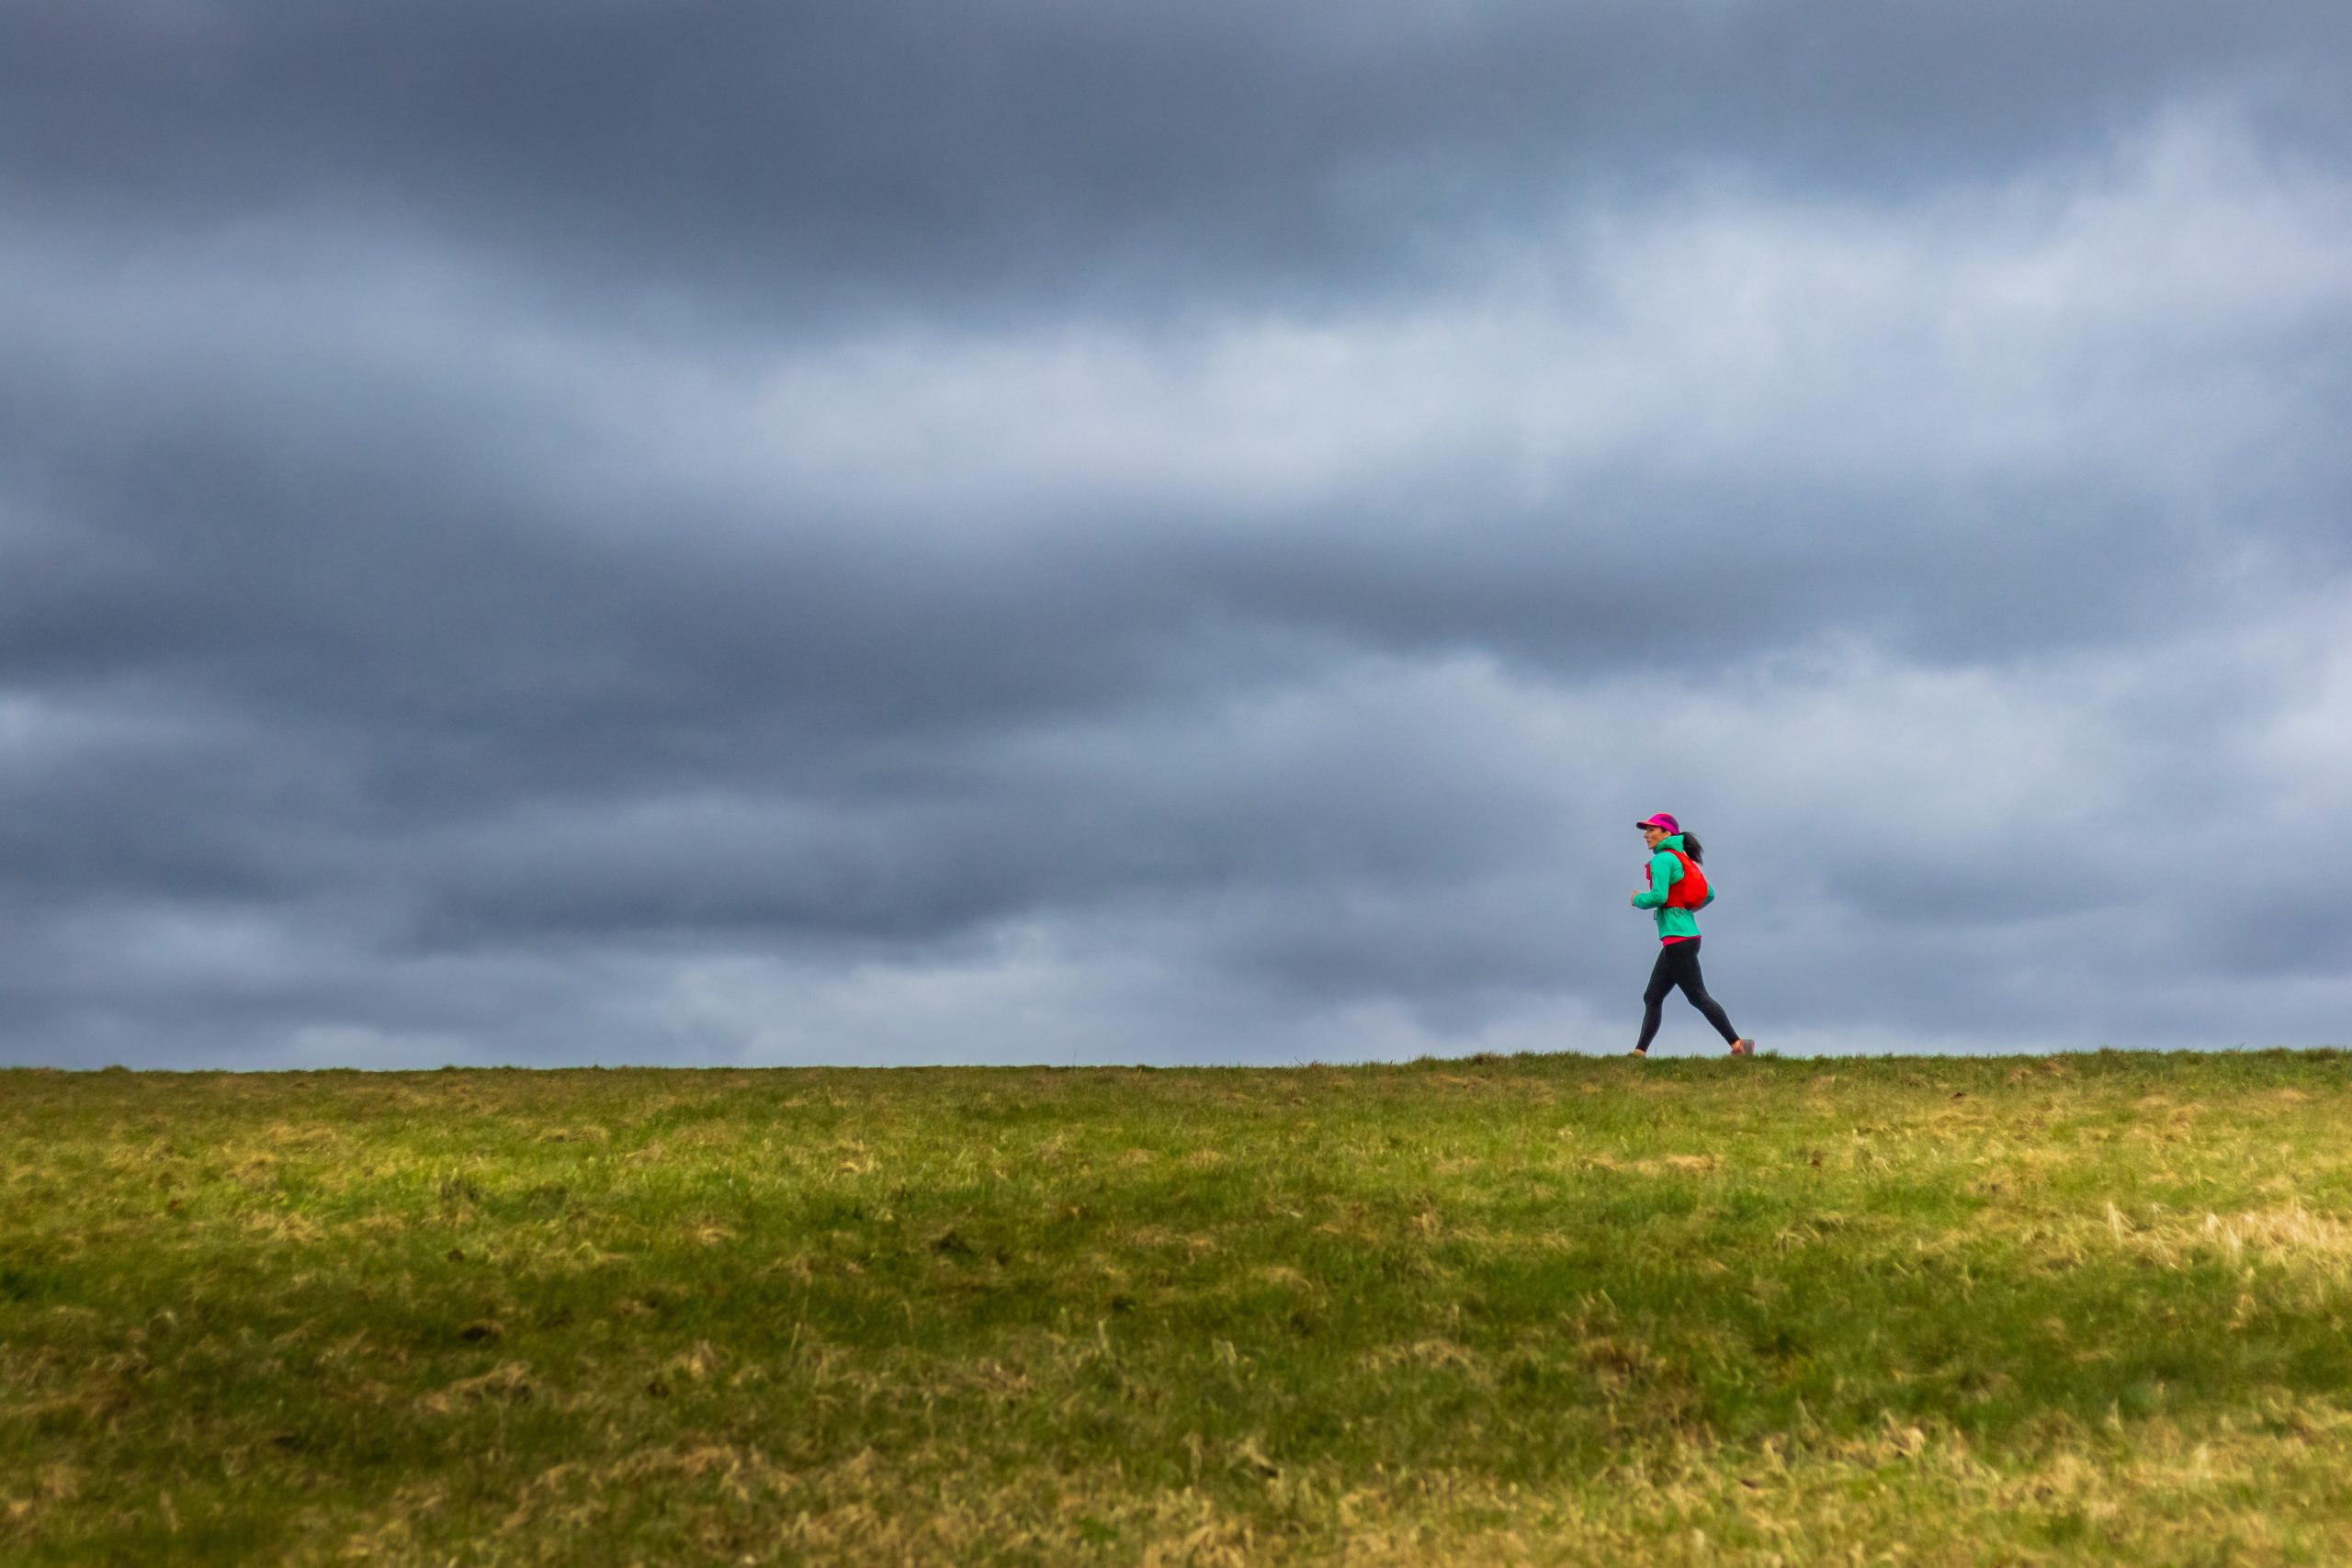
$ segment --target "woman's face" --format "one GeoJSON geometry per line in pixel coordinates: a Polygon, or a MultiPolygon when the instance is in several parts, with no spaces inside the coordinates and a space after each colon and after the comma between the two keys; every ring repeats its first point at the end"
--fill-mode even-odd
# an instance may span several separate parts
{"type": "Polygon", "coordinates": [[[1641,829],[1645,842],[1649,849],[1656,851],[1660,842],[1669,835],[1663,829],[1656,827],[1646,827],[1641,829]]]}

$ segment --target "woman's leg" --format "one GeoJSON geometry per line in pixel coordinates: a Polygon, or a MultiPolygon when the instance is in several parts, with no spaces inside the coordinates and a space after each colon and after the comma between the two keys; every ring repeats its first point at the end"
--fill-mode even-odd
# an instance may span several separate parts
{"type": "Polygon", "coordinates": [[[1635,1053],[1646,1053],[1661,1024],[1663,1000],[1675,987],[1679,972],[1671,958],[1677,944],[1662,944],[1653,972],[1643,996],[1645,1010],[1635,1053]]]}
{"type": "Polygon", "coordinates": [[[1700,939],[1695,938],[1686,942],[1671,944],[1667,951],[1681,948],[1689,950],[1678,969],[1676,980],[1687,998],[1729,1043],[1736,1044],[1741,1040],[1730,1022],[1724,1010],[1706,991],[1700,964],[1700,939]]]}

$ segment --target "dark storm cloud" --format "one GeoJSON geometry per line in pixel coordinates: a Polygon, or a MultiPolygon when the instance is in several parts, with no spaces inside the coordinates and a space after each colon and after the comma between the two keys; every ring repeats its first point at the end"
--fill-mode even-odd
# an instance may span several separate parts
{"type": "Polygon", "coordinates": [[[1907,15],[1881,6],[992,8],[202,5],[13,6],[0,26],[0,1055],[74,1061],[1228,1058],[1611,1044],[1645,958],[1626,820],[1663,804],[1709,827],[1727,891],[1720,990],[1822,1049],[2295,1037],[2338,1015],[2351,911],[2324,878],[2274,942],[2233,835],[2267,815],[2335,842],[2352,670],[2339,655],[2352,231],[2336,9],[2005,6],[1907,15]]]}
{"type": "Polygon", "coordinates": [[[2053,150],[2084,151],[2183,96],[2244,97],[2293,140],[2340,153],[2346,123],[2339,92],[2352,26],[2329,4],[1996,6],[1957,7],[1747,4],[1085,7],[1050,4],[752,7],[629,4],[356,6],[159,0],[99,9],[62,0],[12,6],[0,58],[0,173],[17,198],[114,214],[141,231],[235,221],[290,207],[366,213],[459,237],[538,278],[608,276],[688,291],[639,303],[697,320],[715,287],[763,297],[771,309],[854,302],[881,316],[978,298],[1035,311],[1078,285],[1129,304],[1203,289],[1320,299],[1340,282],[1390,279],[1553,192],[1638,190],[1692,164],[1877,191],[1999,174],[2053,150]]]}

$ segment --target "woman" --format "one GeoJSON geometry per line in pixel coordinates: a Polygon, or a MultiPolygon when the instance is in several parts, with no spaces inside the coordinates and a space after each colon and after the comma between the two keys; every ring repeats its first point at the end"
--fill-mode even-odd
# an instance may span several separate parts
{"type": "Polygon", "coordinates": [[[1713,900],[1713,891],[1701,867],[1701,848],[1695,836],[1683,834],[1673,816],[1661,813],[1636,825],[1652,852],[1646,888],[1635,890],[1631,900],[1634,908],[1655,910],[1661,948],[1644,997],[1645,1011],[1639,1040],[1632,1054],[1645,1058],[1659,1027],[1664,998],[1677,986],[1728,1042],[1731,1055],[1753,1055],[1755,1041],[1737,1035],[1723,1009],[1705,990],[1699,962],[1702,941],[1694,912],[1713,900]]]}

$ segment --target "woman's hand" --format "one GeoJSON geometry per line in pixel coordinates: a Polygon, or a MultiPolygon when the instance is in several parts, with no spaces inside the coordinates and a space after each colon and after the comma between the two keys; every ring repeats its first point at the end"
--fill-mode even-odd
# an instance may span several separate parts
{"type": "Polygon", "coordinates": [[[1641,898],[1647,890],[1644,888],[1636,888],[1630,898],[1633,907],[1639,908],[1641,898]]]}

